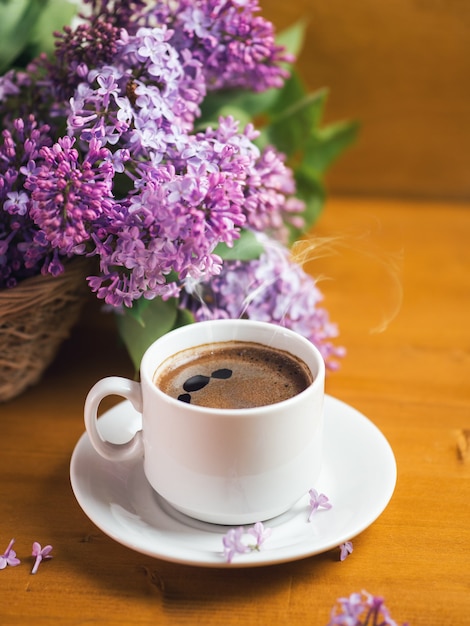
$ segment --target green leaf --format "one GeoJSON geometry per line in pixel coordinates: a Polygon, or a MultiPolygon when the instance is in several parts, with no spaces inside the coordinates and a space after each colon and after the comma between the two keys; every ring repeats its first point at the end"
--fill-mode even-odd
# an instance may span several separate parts
{"type": "Polygon", "coordinates": [[[321,119],[328,92],[325,88],[306,95],[303,86],[295,73],[282,91],[274,109],[269,112],[271,117],[270,121],[263,130],[266,140],[274,145],[290,158],[304,148],[311,130],[317,127],[321,119]]]}
{"type": "Polygon", "coordinates": [[[307,92],[306,88],[297,71],[293,69],[289,78],[281,89],[277,91],[278,97],[275,101],[269,112],[274,122],[296,114],[300,110],[307,109],[310,116],[309,121],[309,126],[320,124],[328,94],[328,89],[324,88],[311,92],[307,92]]]}
{"type": "Polygon", "coordinates": [[[256,93],[245,91],[225,91],[209,93],[201,105],[201,117],[198,123],[198,127],[204,127],[210,125],[216,125],[220,115],[232,114],[236,117],[235,111],[244,111],[243,118],[252,121],[255,116],[259,115],[271,107],[277,99],[279,95],[279,91],[275,89],[271,89],[264,92],[256,93]]]}
{"type": "Polygon", "coordinates": [[[340,156],[342,152],[356,140],[360,126],[358,122],[353,121],[349,122],[340,122],[315,130],[308,138],[304,160],[305,164],[312,170],[320,174],[325,173],[335,160],[340,156]]]}
{"type": "Polygon", "coordinates": [[[132,308],[125,309],[124,313],[116,316],[118,330],[137,371],[144,353],[150,344],[173,328],[178,320],[177,299],[172,299],[164,302],[160,297],[149,301],[142,298],[136,302],[132,308]]]}
{"type": "Polygon", "coordinates": [[[39,17],[45,6],[44,2],[25,0],[14,0],[0,5],[0,72],[5,72],[11,67],[16,58],[22,51],[31,39],[39,17]]]}
{"type": "Polygon", "coordinates": [[[33,58],[41,52],[51,53],[54,48],[54,41],[53,32],[70,23],[73,16],[77,11],[77,7],[71,3],[60,0],[10,0],[0,2],[0,72],[5,72],[13,66],[23,67],[33,58]]]}
{"type": "Polygon", "coordinates": [[[276,39],[277,44],[285,47],[287,51],[297,57],[302,49],[304,43],[306,30],[306,20],[301,20],[277,34],[276,39]]]}
{"type": "Polygon", "coordinates": [[[326,194],[324,186],[320,177],[316,176],[314,172],[305,165],[303,165],[295,170],[295,177],[297,189],[297,196],[304,201],[306,208],[302,216],[305,221],[305,225],[302,230],[296,231],[292,229],[290,243],[292,243],[302,234],[308,231],[316,221],[320,215],[324,205],[326,194]]]}
{"type": "Polygon", "coordinates": [[[45,9],[41,14],[35,29],[34,44],[34,57],[42,51],[50,55],[54,50],[54,44],[55,40],[53,36],[54,31],[61,31],[64,26],[71,24],[73,18],[77,13],[77,5],[70,2],[64,2],[64,0],[46,0],[47,5],[45,9]]]}
{"type": "Polygon", "coordinates": [[[224,260],[235,260],[248,261],[256,259],[261,255],[264,249],[262,244],[258,240],[252,231],[242,229],[239,240],[235,240],[233,247],[230,247],[223,243],[218,244],[214,251],[217,254],[224,260]]]}
{"type": "Polygon", "coordinates": [[[173,328],[178,328],[189,324],[194,323],[195,320],[193,314],[186,309],[177,309],[177,318],[175,324],[173,328]]]}

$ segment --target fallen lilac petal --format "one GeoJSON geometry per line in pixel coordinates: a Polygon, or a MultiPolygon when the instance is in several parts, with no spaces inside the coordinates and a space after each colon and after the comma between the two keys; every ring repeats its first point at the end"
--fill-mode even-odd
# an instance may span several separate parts
{"type": "Polygon", "coordinates": [[[309,523],[312,519],[312,518],[315,513],[319,508],[330,509],[332,508],[332,504],[329,502],[329,498],[323,493],[320,494],[313,488],[309,490],[310,500],[310,505],[311,509],[310,514],[308,519],[309,523]]]}
{"type": "Polygon", "coordinates": [[[16,552],[12,549],[15,539],[11,539],[9,544],[3,555],[0,555],[0,570],[5,569],[7,565],[11,566],[15,566],[20,564],[20,560],[16,556],[16,552]]]}
{"type": "Polygon", "coordinates": [[[340,561],[344,561],[347,557],[347,556],[353,552],[353,545],[351,541],[346,541],[346,542],[340,545],[340,561]]]}
{"type": "Polygon", "coordinates": [[[252,528],[248,529],[247,533],[251,535],[256,539],[256,543],[252,549],[259,551],[264,542],[271,536],[272,532],[272,528],[265,528],[262,522],[257,522],[252,528]]]}
{"type": "Polygon", "coordinates": [[[53,549],[51,545],[46,545],[43,549],[38,542],[33,542],[32,551],[32,556],[36,558],[32,569],[31,574],[36,574],[37,570],[38,570],[39,566],[43,559],[47,559],[54,558],[49,554],[53,549]]]}
{"type": "Polygon", "coordinates": [[[227,562],[231,563],[235,554],[242,554],[247,552],[251,549],[242,542],[242,538],[245,532],[244,528],[242,526],[236,529],[230,529],[222,539],[223,544],[224,548],[224,556],[227,562]]]}

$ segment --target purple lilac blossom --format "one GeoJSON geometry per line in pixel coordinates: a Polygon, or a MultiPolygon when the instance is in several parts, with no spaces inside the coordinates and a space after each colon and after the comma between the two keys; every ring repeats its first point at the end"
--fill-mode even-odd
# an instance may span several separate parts
{"type": "Polygon", "coordinates": [[[353,544],[351,541],[347,541],[340,545],[340,561],[344,561],[353,551],[353,544]]]}
{"type": "Polygon", "coordinates": [[[257,522],[253,526],[246,530],[243,526],[229,530],[222,538],[224,559],[230,564],[236,554],[243,554],[255,551],[260,551],[264,543],[272,535],[272,529],[264,527],[263,522],[257,522]],[[246,544],[243,539],[248,535],[255,539],[255,543],[246,544]]]}
{"type": "Polygon", "coordinates": [[[7,547],[5,551],[0,557],[0,570],[4,569],[8,566],[16,566],[20,564],[20,559],[16,557],[16,553],[13,549],[13,545],[16,539],[11,539],[11,540],[7,547]]]}
{"type": "Polygon", "coordinates": [[[233,89],[245,89],[257,91],[281,87],[288,74],[283,64],[293,62],[294,58],[275,42],[275,34],[273,24],[257,14],[260,10],[258,0],[158,0],[152,3],[142,1],[126,2],[103,0],[84,0],[92,13],[74,31],[67,27],[57,38],[56,63],[52,68],[45,58],[42,62],[54,76],[55,87],[64,96],[72,91],[77,85],[75,70],[82,65],[91,67],[97,64],[109,64],[113,59],[116,45],[122,29],[132,36],[142,27],[151,28],[167,23],[173,34],[172,44],[182,57],[188,51],[202,66],[208,90],[233,89]]]}
{"type": "Polygon", "coordinates": [[[259,551],[266,540],[271,536],[272,532],[272,528],[265,528],[262,522],[256,522],[254,526],[248,529],[247,533],[255,538],[255,544],[251,548],[251,549],[259,551]]]}
{"type": "MultiPolygon", "coordinates": [[[[104,0],[101,14],[95,13],[73,29],[69,26],[64,26],[63,31],[55,34],[55,54],[52,60],[48,59],[44,54],[35,61],[38,70],[45,69],[50,82],[51,89],[56,93],[58,99],[67,101],[70,97],[87,72],[89,67],[101,66],[112,62],[116,51],[116,43],[120,35],[121,28],[126,28],[128,21],[121,13],[117,12],[111,16],[109,11],[106,11],[106,5],[112,4],[104,0]],[[123,17],[121,24],[114,22],[119,14],[123,17]]],[[[129,3],[118,2],[120,6],[124,7],[129,3]]]]}
{"type": "Polygon", "coordinates": [[[332,508],[332,504],[329,502],[329,498],[325,494],[321,493],[320,494],[313,488],[309,489],[310,503],[310,513],[308,519],[309,523],[319,508],[330,509],[332,508]]]}
{"type": "Polygon", "coordinates": [[[222,538],[224,557],[227,562],[231,563],[236,554],[242,554],[250,551],[250,548],[242,541],[245,531],[244,527],[239,527],[235,529],[230,529],[222,538]]]}
{"type": "Polygon", "coordinates": [[[199,106],[206,92],[199,62],[193,60],[189,52],[181,57],[168,41],[172,33],[164,26],[153,29],[141,28],[134,37],[122,30],[120,39],[116,43],[116,52],[112,64],[95,67],[87,72],[85,81],[78,84],[71,99],[71,113],[68,120],[69,132],[78,136],[85,142],[94,137],[106,143],[128,149],[135,159],[149,156],[149,151],[156,152],[159,156],[152,154],[153,163],[159,162],[170,153],[179,154],[178,147],[181,137],[192,131],[195,119],[200,114],[199,106]]]}
{"type": "Polygon", "coordinates": [[[176,2],[156,1],[149,12],[148,19],[161,23],[167,23],[174,32],[173,45],[180,51],[190,49],[194,57],[201,62],[205,73],[208,90],[233,89],[246,89],[254,91],[263,91],[269,88],[280,88],[288,75],[282,64],[295,60],[282,47],[276,44],[273,25],[257,14],[260,9],[258,0],[179,0],[176,2]]]}
{"type": "Polygon", "coordinates": [[[37,573],[40,564],[42,560],[54,558],[50,554],[53,548],[51,545],[46,545],[43,549],[38,542],[34,541],[32,547],[32,555],[35,559],[31,573],[33,575],[37,573]]]}
{"type": "Polygon", "coordinates": [[[268,240],[265,236],[258,235],[264,246],[264,251],[260,258],[250,261],[225,261],[221,273],[207,282],[198,283],[187,281],[185,287],[186,293],[182,294],[181,304],[191,310],[198,321],[222,318],[247,318],[262,321],[268,321],[291,329],[306,337],[318,347],[328,368],[333,369],[337,367],[337,359],[344,355],[344,348],[335,346],[330,340],[338,335],[337,327],[330,322],[327,311],[320,306],[322,295],[317,286],[315,280],[298,265],[291,261],[288,250],[277,242],[268,240]]]}
{"type": "Polygon", "coordinates": [[[22,279],[40,273],[51,252],[51,247],[34,241],[38,229],[30,215],[31,198],[25,187],[26,180],[34,169],[41,150],[50,146],[49,125],[39,125],[32,114],[23,119],[15,119],[9,128],[4,128],[0,145],[0,213],[0,288],[13,287],[22,279]]]}
{"type": "Polygon", "coordinates": [[[287,239],[287,224],[301,226],[304,204],[296,198],[293,172],[286,166],[283,155],[270,145],[261,152],[255,144],[258,133],[250,123],[242,130],[235,118],[221,118],[216,128],[198,128],[200,107],[209,90],[230,88],[258,90],[280,86],[287,74],[282,64],[291,58],[275,43],[273,25],[255,14],[259,11],[258,0],[224,0],[159,2],[88,0],[91,16],[73,30],[67,27],[58,37],[54,58],[39,57],[23,72],[9,72],[0,79],[0,114],[4,128],[0,156],[0,288],[15,286],[19,280],[40,273],[61,274],[66,258],[84,254],[97,257],[98,275],[88,277],[90,288],[110,306],[131,307],[138,298],[179,298],[190,305],[197,318],[235,317],[244,316],[271,321],[293,328],[316,343],[331,368],[343,351],[328,340],[338,333],[319,304],[321,295],[313,280],[287,258],[288,251],[274,245],[287,239]],[[249,262],[223,261],[215,251],[220,242],[232,247],[243,228],[265,233],[266,250],[260,259],[249,262]],[[193,296],[203,292],[202,302],[193,296]]]}
{"type": "Polygon", "coordinates": [[[239,185],[223,172],[213,173],[202,166],[194,172],[190,171],[178,175],[170,165],[156,169],[147,168],[147,178],[123,212],[123,222],[118,232],[109,235],[105,245],[100,247],[101,276],[94,277],[90,283],[92,289],[109,304],[130,306],[133,300],[143,296],[149,299],[159,295],[165,298],[176,296],[180,289],[179,281],[187,278],[198,279],[216,274],[220,271],[222,260],[212,251],[221,240],[230,245],[238,235],[237,228],[243,224],[244,218],[241,207],[242,199],[239,185]],[[173,271],[179,279],[167,282],[167,278],[173,271]]]}
{"type": "MultiPolygon", "coordinates": [[[[234,119],[221,120],[217,128],[194,134],[193,127],[207,88],[203,65],[191,47],[176,49],[173,45],[178,18],[165,16],[172,29],[163,24],[150,27],[165,3],[144,11],[144,3],[90,3],[94,16],[75,30],[66,29],[58,41],[55,63],[39,59],[26,72],[9,73],[0,81],[1,109],[8,124],[11,103],[17,100],[47,103],[37,107],[39,120],[51,117],[50,137],[44,137],[44,148],[31,158],[25,144],[23,176],[14,189],[7,172],[2,179],[5,199],[4,210],[26,217],[31,226],[22,245],[12,248],[13,230],[25,231],[18,219],[0,230],[4,286],[16,284],[9,260],[22,251],[24,268],[56,274],[63,270],[62,258],[83,253],[100,256],[100,276],[89,281],[94,291],[109,304],[130,306],[137,297],[176,296],[185,278],[207,279],[221,271],[221,260],[212,252],[220,241],[231,246],[244,225],[272,230],[281,239],[284,226],[282,218],[297,201],[284,195],[294,193],[292,174],[273,149],[260,155],[253,142],[257,134],[250,125],[241,133],[234,119]],[[65,88],[59,81],[66,74],[72,98],[59,99],[65,88]],[[69,137],[61,137],[58,127],[66,114],[69,137]],[[112,15],[109,27],[98,27],[99,20],[112,15]],[[177,280],[166,284],[168,275],[177,273],[177,280]]],[[[194,10],[226,25],[230,16],[237,19],[240,37],[250,38],[249,14],[258,10],[257,3],[214,2],[198,4],[194,10]]],[[[177,15],[188,15],[193,9],[185,2],[171,5],[177,15]]]]}
{"type": "Polygon", "coordinates": [[[338,599],[337,604],[332,610],[330,621],[327,626],[398,626],[397,622],[392,619],[388,610],[384,604],[384,599],[373,595],[363,590],[362,593],[352,593],[348,598],[344,597],[338,599]]]}
{"type": "Polygon", "coordinates": [[[74,146],[75,138],[63,137],[51,148],[43,147],[40,152],[42,163],[31,172],[25,183],[25,188],[31,191],[31,201],[30,216],[37,225],[41,239],[46,239],[59,254],[69,257],[82,251],[85,242],[90,239],[89,225],[98,220],[111,204],[113,175],[114,171],[107,158],[108,152],[105,148],[101,148],[98,140],[91,140],[84,161],[79,163],[79,153],[74,146]]]}
{"type": "MultiPolygon", "coordinates": [[[[240,175],[244,176],[246,182],[244,190],[244,209],[247,219],[247,224],[252,230],[266,233],[278,240],[286,242],[288,236],[287,223],[292,223],[299,227],[304,223],[299,215],[305,208],[304,203],[293,195],[296,189],[292,171],[284,165],[284,156],[272,146],[268,146],[261,153],[254,143],[260,133],[249,123],[241,133],[239,129],[239,122],[231,116],[219,121],[218,129],[207,128],[203,137],[213,139],[220,153],[225,146],[244,153],[247,158],[240,175]]],[[[199,134],[197,138],[201,140],[203,136],[199,134]]]]}

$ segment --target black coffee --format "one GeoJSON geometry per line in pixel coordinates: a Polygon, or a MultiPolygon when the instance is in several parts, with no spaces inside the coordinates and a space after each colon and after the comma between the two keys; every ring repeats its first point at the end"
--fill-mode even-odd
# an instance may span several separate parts
{"type": "Polygon", "coordinates": [[[199,346],[181,352],[167,360],[156,372],[154,382],[165,393],[184,402],[206,407],[221,408],[248,408],[273,404],[287,399],[298,394],[311,384],[312,376],[307,366],[300,360],[287,352],[252,342],[230,341],[199,346]]]}

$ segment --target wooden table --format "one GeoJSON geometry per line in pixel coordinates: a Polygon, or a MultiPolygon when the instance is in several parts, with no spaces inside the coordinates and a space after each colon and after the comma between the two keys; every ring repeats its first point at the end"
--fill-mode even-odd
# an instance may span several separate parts
{"type": "Polygon", "coordinates": [[[349,350],[340,370],[328,377],[327,392],[359,409],[382,430],[394,450],[398,467],[398,483],[390,504],[376,522],[354,539],[354,553],[341,563],[336,550],[298,561],[261,568],[222,570],[172,564],[134,552],[110,539],[90,522],[74,499],[69,480],[69,463],[74,446],[84,430],[82,408],[86,392],[97,379],[109,374],[133,375],[129,360],[103,323],[81,323],[39,385],[0,407],[0,552],[14,536],[21,565],[0,571],[0,623],[5,626],[20,624],[196,624],[326,624],[335,599],[363,589],[384,597],[395,621],[413,626],[456,626],[468,624],[470,612],[470,353],[470,206],[366,200],[331,199],[315,230],[315,236],[329,238],[329,254],[308,265],[312,273],[329,278],[320,283],[332,320],[340,324],[340,342],[349,350]],[[31,546],[33,541],[53,545],[53,560],[42,563],[36,576],[31,576],[31,546]],[[370,332],[381,325],[383,332],[370,332]]]}

